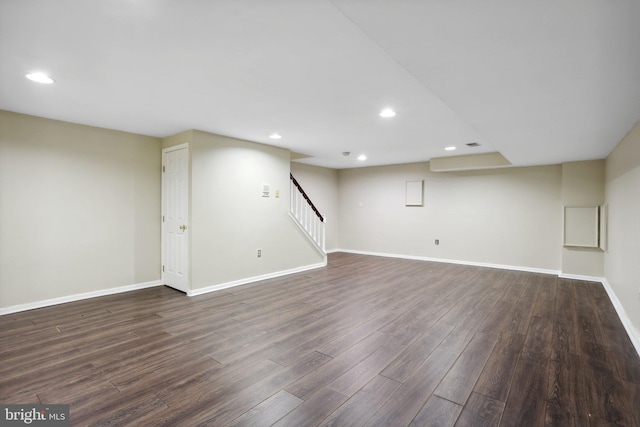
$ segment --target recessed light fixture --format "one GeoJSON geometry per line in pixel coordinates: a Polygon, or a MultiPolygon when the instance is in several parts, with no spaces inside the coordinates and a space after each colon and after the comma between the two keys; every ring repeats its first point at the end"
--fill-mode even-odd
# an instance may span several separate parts
{"type": "Polygon", "coordinates": [[[393,109],[389,108],[385,108],[378,114],[382,117],[386,118],[390,118],[396,116],[396,113],[393,109]]]}
{"type": "Polygon", "coordinates": [[[283,137],[280,134],[276,133],[272,133],[269,137],[269,138],[274,139],[280,139],[283,137]]]}
{"type": "Polygon", "coordinates": [[[356,158],[360,161],[365,161],[367,158],[367,156],[363,154],[360,155],[356,158]]]}
{"type": "Polygon", "coordinates": [[[50,84],[54,83],[54,80],[50,77],[44,73],[40,72],[36,72],[32,73],[26,74],[26,78],[35,82],[41,83],[44,84],[50,84]]]}
{"type": "Polygon", "coordinates": [[[444,150],[448,151],[452,151],[456,150],[456,147],[454,146],[449,146],[444,148],[446,149],[444,150]]]}

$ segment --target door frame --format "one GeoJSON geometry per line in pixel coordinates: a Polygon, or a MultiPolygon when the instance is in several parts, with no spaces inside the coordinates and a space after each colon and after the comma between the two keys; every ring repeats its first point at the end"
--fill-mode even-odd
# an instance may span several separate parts
{"type": "Polygon", "coordinates": [[[181,144],[164,148],[162,150],[161,191],[161,277],[161,281],[164,286],[165,282],[165,274],[164,270],[166,245],[164,216],[165,202],[165,178],[164,171],[166,154],[175,151],[183,149],[187,149],[187,188],[187,220],[188,226],[186,230],[187,236],[187,250],[185,251],[186,263],[185,273],[186,277],[186,289],[177,289],[183,291],[190,296],[191,285],[190,287],[190,266],[191,226],[190,194],[191,180],[191,157],[189,141],[181,144]]]}

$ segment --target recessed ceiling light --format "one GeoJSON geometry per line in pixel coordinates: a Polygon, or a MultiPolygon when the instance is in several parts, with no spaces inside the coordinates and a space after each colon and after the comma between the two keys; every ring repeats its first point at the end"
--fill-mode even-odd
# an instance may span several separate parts
{"type": "Polygon", "coordinates": [[[356,158],[360,161],[365,161],[367,158],[367,156],[363,154],[360,155],[356,158]]]}
{"type": "Polygon", "coordinates": [[[35,73],[26,74],[26,78],[35,82],[41,83],[44,84],[50,84],[54,83],[54,80],[50,77],[44,73],[40,72],[33,72],[35,73]]]}
{"type": "Polygon", "coordinates": [[[270,135],[269,138],[274,139],[281,139],[282,137],[281,135],[277,133],[274,133],[270,135]]]}
{"type": "Polygon", "coordinates": [[[446,152],[447,151],[451,151],[456,150],[456,147],[454,146],[447,146],[449,147],[445,147],[446,152]]]}
{"type": "Polygon", "coordinates": [[[388,118],[396,116],[396,112],[393,109],[389,108],[384,108],[379,114],[381,117],[388,118]]]}

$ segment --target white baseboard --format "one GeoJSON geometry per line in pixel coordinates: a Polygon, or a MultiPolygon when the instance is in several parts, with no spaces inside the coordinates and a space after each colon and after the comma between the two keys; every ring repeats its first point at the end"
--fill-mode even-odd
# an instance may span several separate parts
{"type": "Polygon", "coordinates": [[[571,279],[576,280],[587,281],[603,283],[604,280],[607,280],[603,277],[589,276],[584,275],[580,275],[570,274],[561,273],[557,275],[560,278],[571,279]]]}
{"type": "Polygon", "coordinates": [[[640,354],[640,333],[633,325],[620,301],[605,277],[601,281],[625,329],[639,356],[640,354]]]}
{"type": "MultiPolygon", "coordinates": [[[[0,308],[0,316],[8,314],[57,305],[65,303],[109,295],[137,290],[163,285],[161,280],[147,282],[105,289],[44,300],[0,308]]],[[[327,266],[326,256],[324,262],[273,273],[248,278],[194,290],[187,292],[187,296],[193,296],[241,285],[309,270],[327,266]]]]}
{"type": "Polygon", "coordinates": [[[200,288],[188,291],[187,296],[195,296],[216,291],[230,288],[255,282],[279,277],[318,268],[324,267],[327,265],[326,256],[324,262],[295,268],[266,274],[237,280],[216,285],[209,286],[204,288],[200,288]]]}
{"type": "Polygon", "coordinates": [[[40,308],[66,303],[81,300],[103,296],[153,287],[161,285],[161,280],[153,281],[136,284],[104,289],[96,291],[70,295],[56,298],[38,301],[1,308],[0,309],[0,315],[4,315],[19,312],[40,308]]]}
{"type": "Polygon", "coordinates": [[[344,249],[338,249],[331,252],[341,252],[366,255],[380,256],[385,257],[406,259],[436,262],[475,266],[492,268],[530,272],[546,274],[559,275],[561,271],[529,267],[487,263],[467,261],[446,259],[428,257],[408,255],[384,253],[344,249]]]}

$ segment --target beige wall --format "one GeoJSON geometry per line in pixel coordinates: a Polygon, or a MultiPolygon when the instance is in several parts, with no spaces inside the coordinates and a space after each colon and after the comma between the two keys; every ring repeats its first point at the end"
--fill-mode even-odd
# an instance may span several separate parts
{"type": "Polygon", "coordinates": [[[325,261],[302,235],[289,216],[289,182],[290,160],[288,150],[193,130],[191,149],[192,163],[191,200],[191,289],[196,290],[245,279],[317,264],[325,261]],[[262,198],[262,183],[269,183],[272,197],[262,198]],[[257,258],[257,249],[262,249],[262,258],[257,258]],[[278,189],[281,197],[274,197],[278,189]]]}
{"type": "Polygon", "coordinates": [[[614,150],[606,160],[606,202],[608,206],[608,247],[605,256],[605,272],[606,278],[630,320],[635,333],[636,346],[640,352],[640,333],[640,149],[640,124],[636,124],[632,130],[614,150]]]}
{"type": "Polygon", "coordinates": [[[563,165],[457,172],[431,172],[427,163],[351,169],[337,171],[289,162],[287,150],[194,131],[184,132],[165,140],[0,111],[0,309],[160,280],[160,242],[161,148],[190,141],[192,160],[191,222],[192,236],[192,290],[316,264],[322,260],[288,218],[290,168],[328,219],[326,247],[560,271],[567,274],[605,276],[636,331],[640,328],[640,196],[640,124],[636,126],[607,159],[603,171],[603,161],[567,163],[563,165]],[[562,205],[600,204],[605,194],[608,207],[608,252],[563,250],[562,246],[562,205]],[[414,180],[425,180],[424,207],[405,207],[405,184],[414,180]],[[261,183],[270,183],[273,197],[261,198],[261,183]],[[263,249],[263,258],[255,256],[258,248],[263,249]]]}
{"type": "Polygon", "coordinates": [[[326,241],[325,246],[327,251],[334,250],[340,248],[338,230],[339,223],[338,208],[338,170],[291,162],[291,172],[318,209],[326,219],[325,224],[325,231],[326,241]]]}
{"type": "Polygon", "coordinates": [[[8,307],[158,280],[160,276],[160,172],[161,159],[160,140],[156,138],[50,120],[8,112],[0,111],[0,309],[8,307]]]}
{"type": "Polygon", "coordinates": [[[162,149],[191,142],[193,137],[193,130],[189,130],[170,136],[166,137],[162,139],[162,149]]]}
{"type": "MultiPolygon", "coordinates": [[[[563,206],[599,206],[603,204],[605,199],[605,160],[595,160],[593,161],[571,162],[562,164],[562,200],[563,206]]],[[[604,277],[604,254],[600,249],[592,248],[562,247],[562,274],[599,277],[604,277]]]]}
{"type": "Polygon", "coordinates": [[[428,163],[412,164],[339,170],[339,194],[340,244],[343,249],[464,261],[558,271],[561,267],[562,229],[561,186],[561,165],[459,172],[430,172],[428,163]],[[405,181],[425,180],[424,207],[405,207],[405,181]],[[440,245],[434,245],[434,239],[439,239],[440,245]]]}

